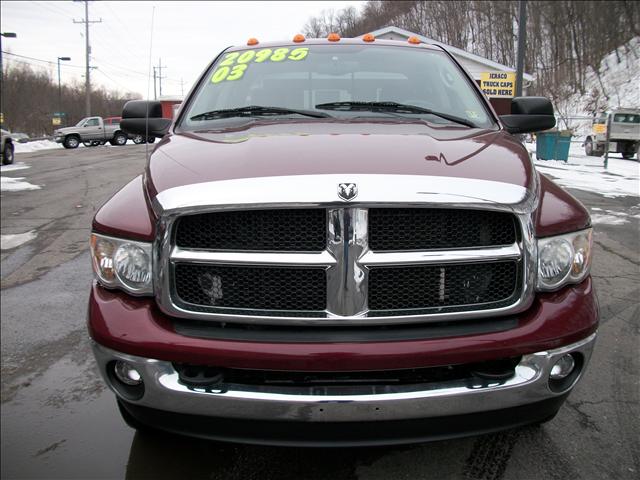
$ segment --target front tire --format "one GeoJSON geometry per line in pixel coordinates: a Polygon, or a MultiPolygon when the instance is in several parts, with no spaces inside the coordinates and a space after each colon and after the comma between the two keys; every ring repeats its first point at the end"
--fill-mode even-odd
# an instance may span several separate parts
{"type": "Polygon", "coordinates": [[[122,146],[126,144],[127,140],[127,135],[121,132],[117,132],[114,136],[111,142],[110,143],[115,146],[122,146]]]}
{"type": "Polygon", "coordinates": [[[132,140],[135,144],[140,144],[144,143],[144,137],[141,135],[135,135],[132,140]]]}
{"type": "Polygon", "coordinates": [[[13,164],[14,160],[14,147],[12,143],[7,141],[5,144],[4,149],[2,153],[2,164],[5,165],[9,165],[13,164]]]}
{"type": "Polygon", "coordinates": [[[79,147],[80,141],[78,137],[76,136],[67,136],[64,141],[63,146],[68,149],[74,149],[79,147]]]}

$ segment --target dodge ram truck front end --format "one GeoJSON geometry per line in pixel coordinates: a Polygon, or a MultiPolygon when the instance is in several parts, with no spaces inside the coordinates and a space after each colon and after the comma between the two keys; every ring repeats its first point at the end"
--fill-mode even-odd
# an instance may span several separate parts
{"type": "Polygon", "coordinates": [[[91,247],[95,278],[89,301],[88,324],[98,365],[128,424],[214,439],[282,445],[349,445],[405,443],[487,432],[552,419],[586,368],[597,333],[598,308],[590,276],[592,234],[588,213],[573,197],[536,171],[526,151],[512,134],[549,127],[549,106],[540,98],[514,99],[514,114],[498,119],[470,77],[445,51],[433,46],[387,41],[367,45],[358,40],[317,40],[231,48],[211,63],[170,126],[154,116],[155,104],[131,103],[123,113],[123,127],[141,128],[139,113],[145,111],[145,129],[164,136],[150,157],[144,174],[134,179],[101,208],[94,219],[91,247]]]}

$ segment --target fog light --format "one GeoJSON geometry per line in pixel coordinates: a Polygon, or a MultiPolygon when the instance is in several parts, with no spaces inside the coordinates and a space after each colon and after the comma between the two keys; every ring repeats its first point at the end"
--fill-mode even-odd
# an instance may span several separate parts
{"type": "Polygon", "coordinates": [[[552,368],[550,374],[550,380],[560,380],[566,378],[574,370],[575,364],[575,360],[571,354],[566,354],[557,361],[552,368]]]}
{"type": "Polygon", "coordinates": [[[127,385],[134,386],[142,384],[142,379],[140,373],[130,364],[124,361],[118,360],[115,364],[114,368],[114,372],[118,380],[122,382],[127,385]]]}

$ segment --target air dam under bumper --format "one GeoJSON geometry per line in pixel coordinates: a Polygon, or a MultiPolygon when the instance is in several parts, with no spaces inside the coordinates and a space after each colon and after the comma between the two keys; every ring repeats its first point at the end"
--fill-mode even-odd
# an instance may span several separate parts
{"type": "Polygon", "coordinates": [[[123,403],[125,414],[161,429],[204,437],[254,443],[315,445],[401,443],[453,437],[497,430],[541,420],[555,413],[580,377],[590,359],[596,333],[580,341],[557,349],[524,355],[515,369],[515,375],[507,381],[462,380],[395,387],[395,393],[327,395],[309,394],[309,389],[300,389],[299,394],[281,393],[277,387],[254,387],[246,385],[227,385],[225,389],[206,389],[182,385],[171,362],[133,356],[113,351],[94,342],[93,347],[102,375],[123,403]],[[134,366],[141,374],[146,392],[138,401],[125,398],[115,389],[107,369],[115,360],[123,360],[134,366]],[[567,353],[577,354],[580,370],[559,390],[549,388],[549,375],[554,364],[567,353]],[[425,426],[420,435],[408,432],[406,436],[384,434],[387,425],[411,425],[411,419],[425,426]],[[365,424],[378,425],[382,430],[375,427],[364,429],[370,433],[356,439],[343,432],[353,427],[361,428],[365,424]],[[293,433],[297,429],[319,430],[317,437],[306,441],[293,433]],[[260,430],[270,425],[282,425],[282,437],[260,430]],[[254,435],[250,434],[251,421],[256,422],[254,435]],[[335,436],[326,432],[335,426],[335,436]],[[231,427],[235,420],[239,429],[231,427]]]}

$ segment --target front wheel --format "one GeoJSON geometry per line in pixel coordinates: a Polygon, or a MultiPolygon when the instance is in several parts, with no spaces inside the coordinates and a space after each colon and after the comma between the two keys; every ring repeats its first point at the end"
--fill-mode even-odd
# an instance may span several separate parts
{"type": "Polygon", "coordinates": [[[135,144],[140,144],[144,143],[144,138],[143,136],[138,134],[133,137],[132,140],[135,144]]]}
{"type": "Polygon", "coordinates": [[[78,137],[74,136],[68,136],[70,137],[66,137],[64,141],[63,146],[68,149],[74,149],[79,147],[80,141],[78,137]]]}
{"type": "Polygon", "coordinates": [[[151,136],[147,138],[147,142],[150,143],[154,143],[155,141],[155,137],[151,136]]]}
{"type": "Polygon", "coordinates": [[[2,160],[2,164],[4,165],[8,165],[13,164],[14,158],[14,147],[12,143],[10,142],[5,142],[4,150],[2,153],[3,155],[2,160]]]}

